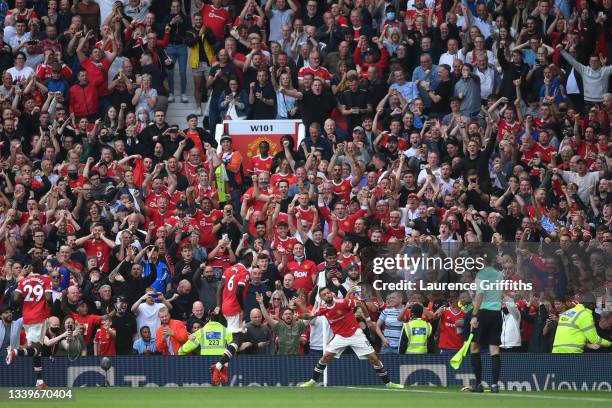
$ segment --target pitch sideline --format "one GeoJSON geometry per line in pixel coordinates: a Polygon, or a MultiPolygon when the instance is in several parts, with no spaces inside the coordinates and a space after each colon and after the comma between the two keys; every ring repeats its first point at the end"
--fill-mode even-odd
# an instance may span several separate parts
{"type": "MultiPolygon", "coordinates": [[[[538,399],[561,400],[568,400],[598,402],[610,402],[611,399],[592,397],[555,396],[547,395],[508,394],[504,393],[492,394],[485,393],[481,394],[477,393],[469,393],[469,395],[480,396],[487,396],[506,397],[517,398],[538,399]]],[[[339,388],[354,389],[359,390],[380,391],[403,392],[433,394],[446,395],[453,395],[457,392],[449,391],[432,390],[402,389],[372,388],[362,387],[346,386],[344,387],[336,387],[339,388]]]]}

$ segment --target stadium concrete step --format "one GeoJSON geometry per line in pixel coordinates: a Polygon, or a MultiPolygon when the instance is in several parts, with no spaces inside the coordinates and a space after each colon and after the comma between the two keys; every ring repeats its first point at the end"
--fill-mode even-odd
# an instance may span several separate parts
{"type": "MultiPolygon", "coordinates": [[[[195,102],[193,94],[194,88],[192,72],[190,68],[187,69],[187,89],[186,93],[189,99],[189,103],[182,103],[180,100],[181,96],[180,91],[180,80],[178,63],[174,70],[174,82],[175,90],[174,97],[175,101],[168,104],[168,109],[166,115],[166,121],[170,124],[178,124],[181,129],[186,128],[186,117],[196,110],[195,102]]],[[[201,125],[203,117],[199,116],[198,123],[201,125]]]]}

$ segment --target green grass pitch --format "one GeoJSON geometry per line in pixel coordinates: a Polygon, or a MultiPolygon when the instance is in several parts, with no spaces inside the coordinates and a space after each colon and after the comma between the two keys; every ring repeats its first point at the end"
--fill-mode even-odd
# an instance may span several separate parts
{"type": "Polygon", "coordinates": [[[349,408],[377,408],[413,406],[443,408],[488,408],[492,407],[515,408],[540,408],[544,406],[583,408],[612,406],[612,392],[566,392],[562,391],[538,392],[502,392],[498,394],[475,394],[462,392],[457,389],[417,387],[411,387],[404,390],[388,390],[384,388],[336,387],[303,389],[284,387],[243,387],[221,388],[203,387],[201,388],[75,388],[73,401],[47,402],[37,401],[9,402],[9,405],[4,405],[7,401],[0,401],[0,405],[19,408],[34,407],[85,407],[89,408],[156,407],[178,408],[183,407],[210,407],[269,408],[273,407],[310,408],[328,407],[349,408]]]}

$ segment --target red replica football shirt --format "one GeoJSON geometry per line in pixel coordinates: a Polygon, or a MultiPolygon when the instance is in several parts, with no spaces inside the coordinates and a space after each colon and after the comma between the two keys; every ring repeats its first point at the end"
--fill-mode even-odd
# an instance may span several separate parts
{"type": "Polygon", "coordinates": [[[46,301],[45,293],[52,293],[52,288],[51,281],[48,275],[31,274],[20,281],[17,287],[16,291],[23,295],[23,324],[35,324],[43,322],[50,316],[51,310],[46,301]]]}
{"type": "Polygon", "coordinates": [[[332,180],[332,186],[334,194],[341,200],[348,204],[350,200],[350,197],[353,186],[349,180],[345,180],[337,184],[332,180]]]}
{"type": "Polygon", "coordinates": [[[273,159],[271,155],[264,159],[259,155],[255,155],[251,160],[251,172],[257,175],[263,172],[267,172],[270,173],[272,165],[273,159]]]}
{"type": "Polygon", "coordinates": [[[100,240],[92,239],[88,239],[83,245],[86,251],[86,255],[89,257],[97,257],[98,267],[104,272],[109,272],[110,248],[104,241],[100,240]]]}
{"type": "Polygon", "coordinates": [[[205,214],[202,210],[196,213],[196,218],[198,222],[200,233],[199,245],[207,248],[211,248],[215,247],[218,241],[216,237],[213,233],[213,228],[215,221],[223,217],[223,212],[220,210],[213,209],[209,214],[205,214]]]}
{"type": "Polygon", "coordinates": [[[202,13],[204,25],[210,28],[214,35],[217,40],[223,39],[225,35],[225,28],[227,25],[231,25],[232,21],[230,14],[226,9],[222,8],[217,8],[212,5],[205,4],[202,9],[202,13]]]}
{"type": "Polygon", "coordinates": [[[104,356],[116,356],[116,342],[115,337],[110,335],[109,331],[103,328],[97,329],[94,339],[94,343],[99,345],[99,355],[104,356]]]}
{"type": "Polygon", "coordinates": [[[460,310],[456,313],[449,308],[447,308],[441,315],[439,344],[439,348],[443,349],[458,350],[463,346],[463,337],[462,330],[457,330],[455,323],[464,319],[466,315],[464,311],[460,310]]]}
{"type": "Polygon", "coordinates": [[[339,335],[343,337],[351,337],[359,327],[358,323],[352,310],[357,306],[357,301],[353,298],[346,298],[344,299],[335,299],[333,304],[330,308],[323,302],[320,308],[315,314],[317,316],[325,316],[330,324],[332,331],[334,335],[339,335]]]}
{"type": "Polygon", "coordinates": [[[288,262],[285,268],[285,274],[291,274],[295,277],[294,288],[297,290],[303,288],[310,292],[312,291],[313,287],[313,277],[318,274],[317,265],[313,261],[309,260],[305,260],[301,262],[296,261],[292,261],[288,262]]]}
{"type": "Polygon", "coordinates": [[[94,327],[99,326],[101,322],[101,316],[96,315],[92,314],[89,314],[85,316],[81,316],[76,313],[71,313],[72,317],[77,323],[81,325],[83,334],[85,338],[86,343],[89,344],[93,336],[94,332],[93,333],[94,327]]]}
{"type": "Polygon", "coordinates": [[[222,313],[226,316],[234,316],[242,311],[237,298],[237,290],[238,286],[244,286],[246,290],[242,293],[245,294],[250,277],[250,275],[246,267],[239,263],[226,269],[223,273],[223,282],[222,313]]]}

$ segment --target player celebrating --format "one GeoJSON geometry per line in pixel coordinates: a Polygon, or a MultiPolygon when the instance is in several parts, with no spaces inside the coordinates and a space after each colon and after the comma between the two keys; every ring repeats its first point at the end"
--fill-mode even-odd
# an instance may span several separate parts
{"type": "Polygon", "coordinates": [[[319,292],[322,303],[313,315],[305,314],[303,319],[312,319],[318,316],[326,316],[334,335],[324,354],[315,367],[311,379],[299,387],[311,387],[316,385],[330,360],[335,356],[340,356],[347,347],[351,348],[359,358],[367,358],[374,368],[381,379],[388,388],[405,388],[400,384],[396,384],[391,382],[387,371],[359,326],[352,309],[360,307],[365,315],[369,315],[367,308],[363,302],[354,298],[335,299],[334,294],[328,287],[322,287],[319,292]]]}
{"type": "Polygon", "coordinates": [[[14,300],[16,304],[22,303],[23,323],[28,346],[16,349],[9,346],[5,363],[9,365],[13,362],[16,356],[33,356],[33,364],[36,377],[36,388],[47,388],[43,380],[43,372],[41,356],[44,337],[46,330],[46,320],[51,315],[52,293],[52,286],[49,276],[34,273],[30,264],[30,273],[23,279],[19,283],[14,295],[14,300]]]}
{"type": "Polygon", "coordinates": [[[244,301],[248,288],[250,277],[249,271],[245,265],[252,265],[252,252],[248,251],[242,257],[240,262],[226,269],[223,273],[222,279],[217,291],[217,306],[213,312],[218,315],[221,310],[227,321],[227,328],[232,334],[232,341],[218,362],[211,366],[211,370],[213,382],[218,385],[222,382],[229,382],[227,370],[228,362],[239,349],[240,345],[246,340],[245,334],[243,317],[244,301]]]}

